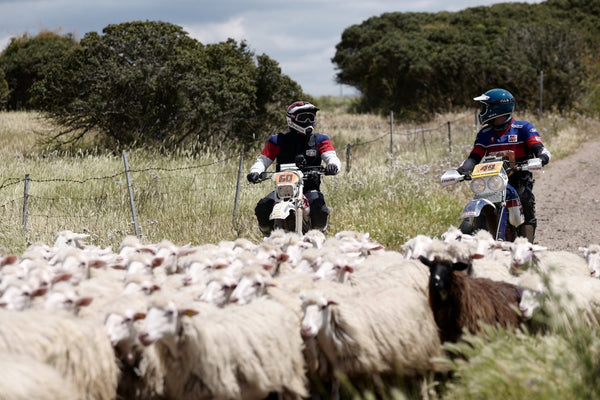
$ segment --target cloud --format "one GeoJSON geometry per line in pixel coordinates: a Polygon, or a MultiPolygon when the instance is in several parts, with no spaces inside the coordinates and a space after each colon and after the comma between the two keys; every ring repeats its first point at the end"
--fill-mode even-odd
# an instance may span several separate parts
{"type": "Polygon", "coordinates": [[[241,41],[246,39],[248,35],[247,31],[244,27],[245,19],[243,16],[236,16],[222,23],[217,22],[213,23],[208,23],[185,25],[182,26],[185,31],[188,32],[189,36],[199,41],[204,44],[216,43],[225,41],[229,38],[232,38],[238,41],[241,41]]]}

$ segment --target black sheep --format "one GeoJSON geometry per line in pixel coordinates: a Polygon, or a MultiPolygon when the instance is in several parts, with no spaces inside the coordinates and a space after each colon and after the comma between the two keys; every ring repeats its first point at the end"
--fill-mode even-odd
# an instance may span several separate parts
{"type": "Polygon", "coordinates": [[[517,286],[507,282],[495,281],[485,278],[474,278],[467,275],[464,271],[470,266],[466,263],[435,259],[431,260],[421,255],[420,261],[430,269],[429,290],[429,303],[433,312],[434,318],[439,329],[441,341],[458,342],[464,328],[473,334],[482,333],[481,323],[508,328],[512,327],[517,328],[521,321],[519,306],[521,292],[517,286]]]}

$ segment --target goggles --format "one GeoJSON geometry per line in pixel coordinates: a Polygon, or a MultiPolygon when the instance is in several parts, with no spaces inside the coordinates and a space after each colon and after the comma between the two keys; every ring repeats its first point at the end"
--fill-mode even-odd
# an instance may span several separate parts
{"type": "Polygon", "coordinates": [[[297,114],[295,117],[295,121],[301,123],[314,123],[316,119],[316,114],[311,112],[304,112],[297,114]]]}
{"type": "Polygon", "coordinates": [[[479,115],[483,115],[482,116],[486,114],[488,110],[488,104],[484,102],[480,102],[479,113],[479,115]]]}

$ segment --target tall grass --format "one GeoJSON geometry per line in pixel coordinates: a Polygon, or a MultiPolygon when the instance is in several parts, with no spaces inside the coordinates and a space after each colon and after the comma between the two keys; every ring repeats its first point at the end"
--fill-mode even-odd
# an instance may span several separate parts
{"type": "MultiPolygon", "coordinates": [[[[439,184],[439,176],[444,170],[459,165],[471,148],[475,133],[474,114],[470,111],[436,116],[429,124],[416,125],[394,123],[392,139],[390,118],[373,115],[351,115],[335,107],[319,113],[319,130],[330,136],[343,163],[342,172],[334,177],[324,177],[322,188],[331,211],[329,230],[331,234],[344,230],[369,232],[372,238],[391,249],[398,249],[409,238],[418,234],[439,235],[450,225],[458,224],[458,215],[470,194],[466,184],[442,189],[439,184]],[[450,120],[451,142],[447,139],[450,120]]],[[[122,154],[98,151],[91,142],[81,143],[81,149],[62,152],[49,150],[40,143],[58,129],[35,112],[2,112],[0,116],[0,151],[4,161],[0,176],[0,245],[12,251],[20,251],[35,241],[51,242],[57,231],[67,229],[89,233],[95,244],[116,247],[125,235],[135,233],[122,154]],[[24,180],[26,173],[30,179],[26,231],[23,228],[24,180]]],[[[198,155],[183,149],[170,155],[150,150],[127,150],[139,228],[144,242],[156,242],[166,238],[178,244],[215,242],[243,237],[261,240],[253,212],[257,200],[272,190],[268,181],[258,185],[248,184],[244,176],[261,149],[244,154],[238,204],[234,210],[240,153],[233,151],[206,152],[198,155]]],[[[584,118],[549,116],[539,119],[529,119],[538,127],[546,143],[555,156],[561,157],[574,151],[577,145],[598,131],[598,121],[584,118]]]]}

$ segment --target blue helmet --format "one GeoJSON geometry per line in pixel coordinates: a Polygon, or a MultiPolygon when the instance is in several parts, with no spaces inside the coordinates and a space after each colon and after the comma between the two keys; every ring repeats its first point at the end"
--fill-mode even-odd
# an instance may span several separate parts
{"type": "Polygon", "coordinates": [[[515,106],[515,100],[512,94],[508,90],[497,88],[496,89],[492,89],[479,96],[472,100],[481,102],[481,107],[478,116],[480,123],[483,125],[500,116],[507,116],[507,120],[512,117],[515,106]]]}

